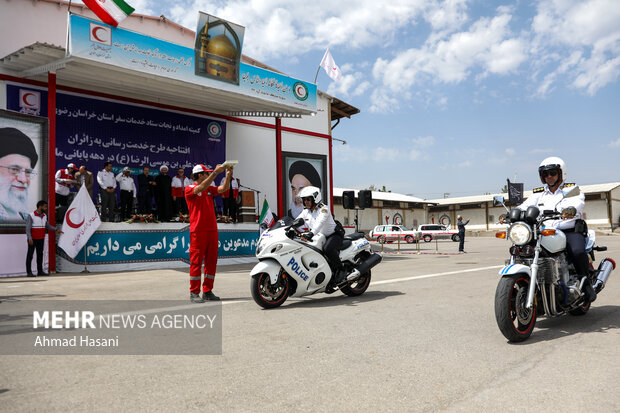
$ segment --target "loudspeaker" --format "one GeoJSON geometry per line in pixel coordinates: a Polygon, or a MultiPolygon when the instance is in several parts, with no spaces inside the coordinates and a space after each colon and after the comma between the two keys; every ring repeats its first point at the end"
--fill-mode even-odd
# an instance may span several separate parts
{"type": "Polygon", "coordinates": [[[343,208],[346,209],[355,209],[355,198],[354,191],[343,191],[343,196],[342,194],[343,202],[343,208]]]}
{"type": "Polygon", "coordinates": [[[361,209],[368,208],[372,207],[372,191],[368,190],[360,190],[358,193],[358,200],[359,208],[361,209]]]}

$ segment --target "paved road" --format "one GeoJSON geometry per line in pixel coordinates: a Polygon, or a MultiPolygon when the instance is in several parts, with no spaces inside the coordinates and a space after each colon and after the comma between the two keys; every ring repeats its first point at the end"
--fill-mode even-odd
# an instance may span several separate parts
{"type": "MultiPolygon", "coordinates": [[[[493,315],[493,302],[498,270],[507,254],[508,243],[491,238],[471,238],[466,241],[467,255],[388,254],[373,273],[373,283],[365,295],[353,299],[337,293],[290,300],[277,310],[261,310],[249,297],[249,265],[220,267],[215,291],[223,297],[223,355],[211,356],[0,356],[0,411],[131,411],[135,410],[166,411],[191,410],[224,411],[394,411],[508,412],[517,411],[607,412],[620,411],[620,291],[619,270],[615,272],[587,316],[540,319],[530,340],[518,345],[509,344],[499,332],[493,315]]],[[[60,275],[48,278],[0,280],[0,296],[13,300],[60,299],[186,299],[188,283],[186,271],[165,270],[80,276],[60,275]]],[[[599,237],[599,243],[611,247],[607,255],[620,262],[620,236],[599,237]]],[[[439,246],[446,252],[456,252],[456,244],[448,242],[439,246]]],[[[433,252],[435,245],[422,245],[424,252],[433,252]]]]}

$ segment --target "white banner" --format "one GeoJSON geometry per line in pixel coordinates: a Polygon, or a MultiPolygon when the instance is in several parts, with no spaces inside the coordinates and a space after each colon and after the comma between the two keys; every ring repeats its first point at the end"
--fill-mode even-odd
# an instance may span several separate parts
{"type": "Polygon", "coordinates": [[[67,211],[64,218],[64,223],[62,228],[63,232],[60,237],[57,245],[66,252],[69,257],[74,258],[92,235],[97,229],[101,223],[99,215],[89,195],[85,185],[83,185],[67,211]]]}

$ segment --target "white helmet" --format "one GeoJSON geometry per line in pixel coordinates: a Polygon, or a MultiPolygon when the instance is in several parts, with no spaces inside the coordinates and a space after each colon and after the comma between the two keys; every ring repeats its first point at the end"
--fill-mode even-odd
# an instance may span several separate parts
{"type": "Polygon", "coordinates": [[[555,170],[556,169],[560,171],[562,182],[566,182],[566,174],[567,176],[565,162],[561,158],[557,157],[548,157],[543,160],[540,164],[538,170],[541,181],[544,185],[546,182],[542,175],[543,171],[555,170]]]}
{"type": "Polygon", "coordinates": [[[322,198],[321,196],[321,192],[319,188],[312,186],[307,186],[302,189],[301,189],[297,195],[297,196],[303,200],[303,198],[312,197],[313,201],[313,206],[321,202],[322,198]]]}

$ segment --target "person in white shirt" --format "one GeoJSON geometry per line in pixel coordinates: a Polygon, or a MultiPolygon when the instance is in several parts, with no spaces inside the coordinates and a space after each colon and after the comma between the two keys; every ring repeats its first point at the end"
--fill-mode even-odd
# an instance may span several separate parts
{"type": "Polygon", "coordinates": [[[101,219],[103,222],[110,221],[114,221],[114,209],[116,205],[116,196],[115,192],[116,184],[116,180],[113,172],[112,171],[112,163],[108,161],[104,163],[104,169],[98,172],[97,177],[97,181],[100,188],[101,206],[101,219]]]}
{"type": "Polygon", "coordinates": [[[184,168],[179,168],[176,176],[172,178],[171,189],[172,197],[175,209],[175,214],[188,214],[188,209],[184,193],[184,188],[192,184],[191,180],[184,176],[184,168]]]}
{"type": "Polygon", "coordinates": [[[119,182],[120,192],[121,218],[123,221],[129,218],[133,210],[133,204],[137,194],[135,183],[130,173],[131,171],[129,167],[125,167],[121,173],[116,176],[116,181],[119,182]]]}
{"type": "MultiPolygon", "coordinates": [[[[547,210],[556,210],[562,212],[562,219],[547,221],[544,225],[562,230],[566,234],[567,252],[578,274],[585,277],[589,270],[589,262],[585,248],[585,222],[582,218],[585,204],[585,197],[583,193],[573,197],[565,198],[562,189],[572,187],[575,183],[566,183],[567,168],[564,161],[558,157],[548,157],[542,161],[538,169],[540,178],[544,186],[533,190],[533,194],[516,208],[525,210],[530,206],[537,206],[540,211],[547,210]]],[[[588,300],[592,303],[596,298],[596,294],[587,277],[584,286],[584,291],[588,300]]]]}
{"type": "Polygon", "coordinates": [[[346,275],[342,268],[342,263],[339,256],[341,247],[343,242],[343,234],[336,230],[337,225],[327,205],[321,202],[322,199],[320,189],[312,186],[305,186],[298,194],[303,203],[304,207],[298,217],[304,219],[305,225],[310,231],[300,236],[305,240],[311,240],[313,236],[320,233],[326,236],[326,240],[323,247],[323,251],[328,260],[331,269],[334,275],[332,283],[337,284],[344,280],[346,275]]]}
{"type": "Polygon", "coordinates": [[[77,182],[74,177],[74,174],[77,168],[76,164],[69,163],[66,169],[61,169],[56,172],[55,177],[55,185],[56,205],[61,206],[68,206],[69,202],[68,202],[70,191],[70,186],[75,186],[77,182]]]}

